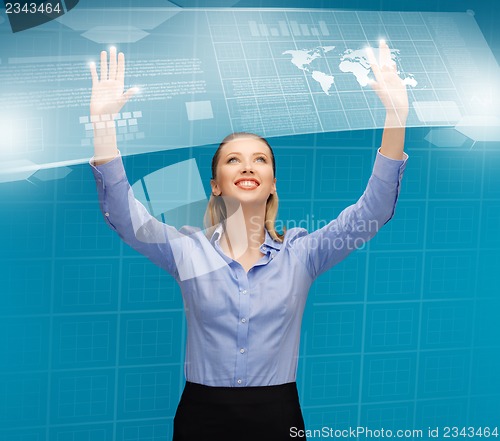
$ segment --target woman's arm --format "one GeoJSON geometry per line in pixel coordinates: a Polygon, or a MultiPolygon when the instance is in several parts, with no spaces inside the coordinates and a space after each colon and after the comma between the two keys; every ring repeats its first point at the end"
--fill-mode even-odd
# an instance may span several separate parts
{"type": "Polygon", "coordinates": [[[322,228],[309,234],[304,230],[298,230],[290,241],[292,249],[304,264],[313,279],[344,259],[353,251],[367,242],[393,217],[400,190],[400,185],[408,156],[404,151],[405,126],[408,113],[408,97],[405,84],[398,75],[396,65],[391,58],[390,50],[385,42],[381,41],[379,51],[379,60],[377,61],[371,49],[366,50],[375,78],[371,85],[386,108],[386,118],[381,147],[378,149],[372,173],[365,191],[356,203],[343,210],[338,217],[322,228]]]}
{"type": "Polygon", "coordinates": [[[375,79],[370,84],[379,97],[386,109],[386,117],[380,153],[392,159],[402,160],[406,157],[403,152],[405,136],[405,128],[409,110],[408,97],[406,86],[398,75],[396,63],[392,60],[390,50],[384,40],[381,40],[379,50],[379,60],[377,61],[371,48],[367,48],[367,54],[375,79]]]}
{"type": "Polygon", "coordinates": [[[100,165],[91,165],[93,174],[95,179],[100,209],[109,228],[116,232],[123,241],[131,247],[148,258],[154,263],[175,277],[176,271],[176,264],[172,249],[172,240],[179,236],[178,231],[173,227],[159,221],[150,214],[147,210],[135,197],[132,189],[127,179],[121,156],[119,154],[114,158],[100,165]]]}
{"type": "Polygon", "coordinates": [[[303,229],[298,228],[286,233],[290,236],[289,243],[297,258],[303,262],[313,280],[326,271],[346,258],[351,252],[360,247],[373,238],[380,228],[392,219],[400,192],[400,186],[408,157],[405,153],[405,160],[395,160],[381,154],[381,148],[377,153],[373,169],[366,188],[363,194],[356,203],[347,207],[333,220],[323,227],[310,233],[303,229]]]}
{"type": "Polygon", "coordinates": [[[177,270],[172,248],[172,239],[179,237],[179,232],[173,227],[165,224],[154,218],[136,198],[127,179],[121,156],[117,149],[115,121],[112,116],[117,114],[132,95],[137,92],[137,88],[132,88],[123,93],[125,62],[124,54],[120,53],[117,60],[116,48],[111,48],[110,53],[109,71],[106,51],[101,52],[100,80],[98,77],[95,64],[91,64],[90,68],[92,77],[92,93],[90,107],[91,118],[94,125],[94,157],[90,162],[96,183],[100,207],[107,225],[120,236],[123,241],[175,277],[177,270]],[[97,128],[97,122],[104,123],[104,128],[97,128]]]}
{"type": "Polygon", "coordinates": [[[403,151],[405,136],[405,127],[396,127],[395,124],[400,121],[399,118],[392,115],[386,115],[385,127],[383,133],[380,152],[384,155],[392,159],[402,160],[406,157],[403,151]]]}

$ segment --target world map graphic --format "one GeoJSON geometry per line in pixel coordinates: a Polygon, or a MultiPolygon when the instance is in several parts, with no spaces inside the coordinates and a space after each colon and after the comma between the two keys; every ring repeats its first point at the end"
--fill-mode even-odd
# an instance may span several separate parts
{"type": "MultiPolygon", "coordinates": [[[[365,87],[369,84],[371,68],[365,49],[346,49],[340,52],[333,52],[336,46],[319,46],[312,49],[304,49],[288,50],[282,53],[282,55],[291,55],[291,63],[301,70],[311,75],[312,79],[319,83],[324,93],[330,95],[332,86],[335,82],[335,75],[330,72],[325,72],[315,67],[315,60],[325,58],[326,54],[330,53],[335,54],[336,66],[340,73],[349,73],[353,75],[361,87],[365,87]]],[[[412,73],[404,73],[402,79],[404,84],[414,88],[418,84],[412,73]]],[[[391,57],[399,66],[399,50],[395,49],[391,49],[391,57]]],[[[376,56],[377,50],[373,49],[376,56]]],[[[401,74],[398,66],[398,74],[401,74]]]]}

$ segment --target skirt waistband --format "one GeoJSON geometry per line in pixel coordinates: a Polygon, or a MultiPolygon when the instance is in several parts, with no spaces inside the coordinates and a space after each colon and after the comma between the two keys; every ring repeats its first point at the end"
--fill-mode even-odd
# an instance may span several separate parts
{"type": "Polygon", "coordinates": [[[296,382],[267,386],[224,387],[204,385],[187,381],[186,382],[180,401],[185,400],[192,402],[207,403],[219,403],[223,404],[240,403],[255,404],[262,403],[291,401],[298,401],[299,399],[296,382]]]}

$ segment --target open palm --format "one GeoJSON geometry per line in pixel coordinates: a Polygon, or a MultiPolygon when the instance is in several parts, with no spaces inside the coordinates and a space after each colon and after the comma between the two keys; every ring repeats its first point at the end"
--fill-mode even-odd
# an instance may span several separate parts
{"type": "Polygon", "coordinates": [[[100,70],[101,78],[99,79],[96,69],[95,63],[91,63],[90,67],[92,78],[92,91],[90,105],[90,112],[92,116],[111,115],[119,112],[124,105],[138,90],[137,88],[130,88],[124,93],[124,84],[125,58],[123,53],[119,53],[117,58],[116,48],[112,47],[110,51],[109,69],[108,70],[107,51],[102,51],[100,55],[100,70]]]}
{"type": "Polygon", "coordinates": [[[379,47],[379,60],[376,59],[372,49],[368,47],[366,51],[375,80],[370,83],[376,93],[385,107],[387,112],[398,116],[401,120],[405,120],[408,114],[408,95],[406,86],[398,74],[396,63],[392,60],[390,50],[387,44],[382,40],[379,47]]]}

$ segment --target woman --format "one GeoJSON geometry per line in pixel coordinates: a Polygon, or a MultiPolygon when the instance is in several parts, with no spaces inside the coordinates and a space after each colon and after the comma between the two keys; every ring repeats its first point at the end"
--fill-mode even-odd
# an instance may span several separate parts
{"type": "Polygon", "coordinates": [[[368,52],[375,79],[372,86],[386,107],[387,115],[383,137],[366,190],[357,203],[348,207],[326,226],[309,234],[304,228],[293,228],[282,234],[276,232],[274,226],[278,205],[273,151],[267,141],[254,134],[241,133],[228,136],[217,149],[212,162],[211,194],[205,217],[206,233],[191,227],[176,229],[153,218],[135,198],[126,177],[110,116],[116,113],[137,90],[132,88],[123,93],[125,60],[122,52],[117,56],[115,47],[110,50],[109,72],[106,52],[101,52],[101,79],[97,74],[95,64],[91,65],[92,81],[91,116],[106,121],[107,129],[95,129],[95,154],[90,163],[96,180],[101,209],[108,224],[124,241],[170,273],[181,287],[188,325],[185,368],[186,384],[174,420],[174,440],[216,439],[221,440],[267,440],[304,439],[304,425],[295,382],[302,315],[310,286],[315,279],[375,235],[379,228],[392,218],[408,154],[403,152],[405,123],[408,112],[408,100],[405,86],[398,76],[387,45],[381,42],[378,63],[372,51],[368,52]]]}

